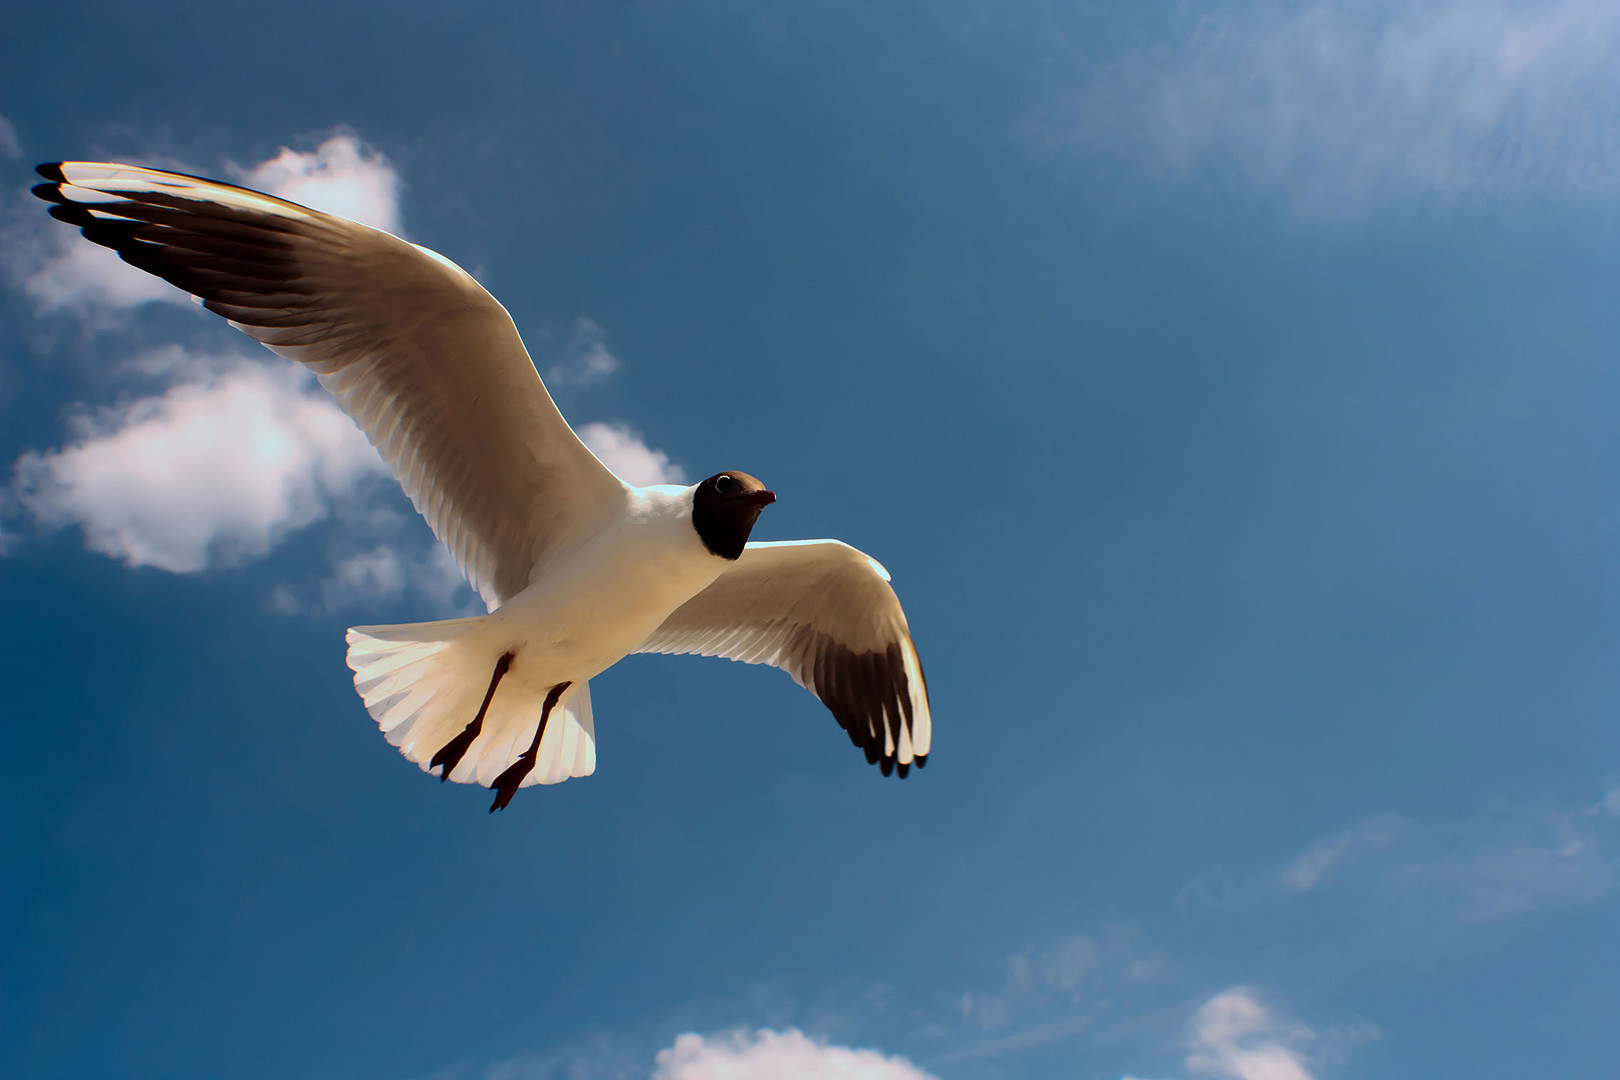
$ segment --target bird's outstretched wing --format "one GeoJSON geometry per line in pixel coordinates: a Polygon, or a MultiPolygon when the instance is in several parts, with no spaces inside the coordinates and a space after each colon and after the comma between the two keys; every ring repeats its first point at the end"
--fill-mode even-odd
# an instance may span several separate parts
{"type": "Polygon", "coordinates": [[[182,174],[111,163],[63,162],[38,168],[49,182],[33,188],[57,218],[80,227],[87,239],[116,251],[126,262],[176,285],[271,349],[308,366],[377,448],[410,498],[491,608],[525,588],[549,556],[592,534],[625,496],[625,485],[576,438],[545,389],[507,311],[469,275],[443,256],[376,229],[248,189],[182,174]]]}
{"type": "Polygon", "coordinates": [[[636,651],[644,653],[697,654],[779,667],[826,704],[856,746],[887,775],[925,765],[931,742],[931,716],[922,669],[904,614],[883,566],[856,549],[836,540],[748,543],[742,555],[714,583],[675,611],[636,651]]]}

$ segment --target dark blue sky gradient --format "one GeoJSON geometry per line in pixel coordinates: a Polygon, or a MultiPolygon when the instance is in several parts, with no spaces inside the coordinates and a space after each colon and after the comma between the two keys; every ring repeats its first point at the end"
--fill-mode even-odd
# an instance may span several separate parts
{"type": "MultiPolygon", "coordinates": [[[[1363,1017],[1381,1031],[1317,1076],[1602,1078],[1617,1056],[1620,839],[1597,805],[1620,775],[1620,579],[1616,572],[1620,312],[1613,207],[1547,193],[1450,208],[1398,205],[1324,225],[1219,175],[1170,181],[1053,135],[1044,117],[1085,66],[1171,31],[1111,6],[827,5],[231,6],[15,5],[0,45],[0,111],[16,128],[23,156],[0,164],[8,215],[43,214],[23,193],[34,161],[76,157],[251,164],[343,125],[386,154],[402,178],[405,229],[479,275],[535,345],[587,315],[625,368],[606,387],[556,389],[570,419],[623,417],[696,476],[746,467],[782,496],[759,527],[764,538],[838,536],[872,553],[893,573],[929,673],[938,739],[927,771],[899,784],[866,767],[819,704],[777,672],[686,658],[634,658],[594,682],[599,771],[486,815],[487,794],[426,779],[385,745],[354,696],[343,660],[344,626],[434,617],[417,602],[288,617],[266,608],[275,582],[320,576],[330,521],[293,535],[261,561],[189,575],[126,568],[12,510],[0,573],[0,1076],[65,1078],[547,1076],[540,1058],[597,1039],[643,1062],[679,1031],[786,1025],[910,1058],[945,1080],[1185,1075],[1182,1024],[1212,994],[1243,984],[1286,1016],[1324,1032],[1363,1017]],[[1069,1015],[1049,1001],[991,1026],[963,1014],[961,995],[1003,992],[1009,956],[1075,935],[1113,934],[1158,973],[1093,988],[1105,1016],[1017,1050],[979,1049],[1069,1015]],[[1489,919],[1425,881],[1491,861],[1547,813],[1591,829],[1587,889],[1489,919]],[[1401,815],[1409,837],[1301,897],[1265,884],[1314,841],[1386,812],[1401,815]]],[[[228,343],[229,332],[162,310],[100,335],[33,312],[14,281],[0,300],[0,459],[62,443],[72,402],[110,402],[100,371],[160,331],[228,343]]]]}

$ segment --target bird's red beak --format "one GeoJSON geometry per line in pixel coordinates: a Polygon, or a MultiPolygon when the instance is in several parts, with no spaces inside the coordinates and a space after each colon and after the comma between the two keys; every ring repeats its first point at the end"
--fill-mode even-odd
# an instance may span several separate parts
{"type": "Polygon", "coordinates": [[[773,492],[767,489],[745,495],[744,500],[751,504],[762,508],[775,502],[777,497],[773,492]]]}

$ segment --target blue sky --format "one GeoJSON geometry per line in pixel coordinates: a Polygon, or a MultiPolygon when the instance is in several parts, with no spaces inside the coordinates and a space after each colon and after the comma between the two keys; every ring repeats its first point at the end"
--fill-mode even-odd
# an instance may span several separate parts
{"type": "Polygon", "coordinates": [[[1300,1080],[1612,1076],[1620,949],[1619,484],[1620,9],[1605,1],[1214,3],[1124,4],[301,6],[13,5],[0,51],[0,731],[0,1073],[30,1077],[573,1080],[859,1076],[869,1080],[1300,1080]],[[432,782],[385,745],[350,688],[343,628],[456,614],[472,602],[362,441],[298,371],[84,245],[25,193],[39,160],[129,159],[256,184],[395,228],[467,266],[509,307],[568,418],[619,466],[645,480],[747,468],[779,492],[762,537],[840,536],[891,570],[929,673],[938,736],[928,770],[899,784],[863,764],[821,706],[778,672],[691,658],[635,657],[594,682],[599,771],[486,815],[487,794],[432,782]]]}

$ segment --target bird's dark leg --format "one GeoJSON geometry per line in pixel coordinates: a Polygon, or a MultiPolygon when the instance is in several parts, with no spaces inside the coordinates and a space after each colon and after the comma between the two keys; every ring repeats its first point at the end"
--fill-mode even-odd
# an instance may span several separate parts
{"type": "Polygon", "coordinates": [[[503,809],[508,805],[526,777],[535,767],[538,753],[550,714],[564,691],[572,684],[568,680],[551,688],[545,699],[537,730],[529,749],[497,778],[493,786],[498,793],[490,808],[491,813],[503,809]]]}
{"type": "Polygon", "coordinates": [[[489,686],[476,716],[461,732],[442,747],[430,760],[430,768],[443,764],[441,782],[447,780],[480,733],[483,721],[501,679],[509,671],[514,654],[507,651],[497,660],[489,686]]]}

